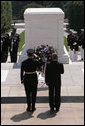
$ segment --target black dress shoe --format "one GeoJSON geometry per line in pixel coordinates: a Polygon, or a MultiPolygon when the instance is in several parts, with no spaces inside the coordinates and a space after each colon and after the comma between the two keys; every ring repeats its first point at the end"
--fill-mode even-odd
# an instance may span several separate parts
{"type": "Polygon", "coordinates": [[[32,108],[31,112],[34,112],[36,109],[37,108],[32,108]]]}
{"type": "Polygon", "coordinates": [[[56,108],[56,112],[59,112],[59,110],[60,109],[56,108]]]}
{"type": "Polygon", "coordinates": [[[27,108],[26,111],[29,112],[31,111],[30,108],[27,108]]]}
{"type": "Polygon", "coordinates": [[[53,113],[54,112],[54,108],[51,108],[50,111],[50,113],[53,113]]]}

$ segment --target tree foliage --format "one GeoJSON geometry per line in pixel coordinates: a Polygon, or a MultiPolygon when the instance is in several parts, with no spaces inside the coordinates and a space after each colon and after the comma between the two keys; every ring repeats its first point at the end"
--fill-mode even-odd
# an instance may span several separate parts
{"type": "Polygon", "coordinates": [[[2,29],[4,30],[8,30],[6,29],[10,28],[10,27],[12,16],[13,13],[13,19],[21,20],[23,19],[23,15],[26,8],[34,8],[49,7],[47,8],[52,7],[58,7],[62,9],[63,9],[63,10],[65,13],[65,18],[69,19],[70,28],[74,29],[78,31],[80,29],[84,28],[84,1],[2,1],[1,4],[1,31],[2,29]],[[12,11],[11,8],[11,2],[12,4],[12,11]]]}
{"type": "Polygon", "coordinates": [[[37,8],[44,7],[59,7],[63,9],[63,4],[67,3],[65,2],[67,1],[23,1],[25,2],[21,1],[12,1],[13,17],[13,19],[18,19],[16,18],[21,19],[23,19],[23,13],[21,12],[25,11],[23,10],[27,8],[25,7],[30,7],[28,8],[32,7],[34,8],[37,7],[37,8]]]}
{"type": "Polygon", "coordinates": [[[11,26],[12,20],[12,9],[11,2],[9,1],[1,1],[1,32],[5,32],[9,30],[11,26]]]}
{"type": "Polygon", "coordinates": [[[68,15],[66,15],[69,20],[69,22],[70,28],[78,31],[81,31],[79,30],[84,28],[84,2],[82,1],[72,1],[68,2],[66,6],[67,6],[66,10],[66,14],[68,15]]]}
{"type": "Polygon", "coordinates": [[[23,15],[26,8],[43,8],[43,5],[37,4],[28,4],[22,8],[19,14],[19,18],[22,19],[23,19],[23,16],[25,15],[23,15]]]}

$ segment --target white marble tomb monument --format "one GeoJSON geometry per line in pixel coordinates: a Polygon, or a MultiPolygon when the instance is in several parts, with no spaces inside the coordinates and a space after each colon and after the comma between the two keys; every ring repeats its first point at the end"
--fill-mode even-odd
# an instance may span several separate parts
{"type": "Polygon", "coordinates": [[[68,63],[69,61],[69,59],[67,55],[65,54],[64,49],[64,12],[59,8],[27,8],[24,13],[25,27],[25,44],[22,50],[22,52],[20,56],[20,60],[22,61],[27,58],[26,50],[30,48],[34,48],[33,49],[42,44],[47,44],[54,47],[55,51],[56,49],[58,54],[59,60],[60,62],[64,63],[68,63]]]}

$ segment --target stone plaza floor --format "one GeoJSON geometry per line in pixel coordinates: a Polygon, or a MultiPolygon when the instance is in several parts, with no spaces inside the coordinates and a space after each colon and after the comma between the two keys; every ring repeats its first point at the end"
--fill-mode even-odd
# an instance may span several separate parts
{"type": "Polygon", "coordinates": [[[49,110],[50,110],[48,102],[48,87],[43,83],[43,79],[42,77],[39,81],[37,95],[36,107],[36,111],[32,114],[33,113],[27,113],[26,110],[27,105],[26,104],[26,99],[24,90],[24,86],[20,83],[20,69],[21,68],[17,67],[17,64],[11,63],[1,63],[1,125],[84,125],[84,63],[83,61],[79,61],[77,62],[73,62],[70,64],[64,64],[64,68],[65,72],[62,76],[61,98],[61,107],[59,112],[51,114],[49,110]]]}

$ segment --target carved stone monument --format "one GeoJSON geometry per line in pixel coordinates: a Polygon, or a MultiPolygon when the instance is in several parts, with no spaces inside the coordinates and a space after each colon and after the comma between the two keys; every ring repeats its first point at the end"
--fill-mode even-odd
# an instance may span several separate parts
{"type": "Polygon", "coordinates": [[[27,58],[26,50],[30,48],[34,48],[33,49],[42,44],[48,44],[49,46],[53,46],[56,51],[57,49],[58,57],[59,61],[63,63],[68,63],[69,61],[69,59],[67,55],[65,54],[64,49],[64,12],[59,8],[30,8],[26,9],[24,13],[25,27],[25,45],[21,54],[21,61],[22,61],[27,58]]]}

